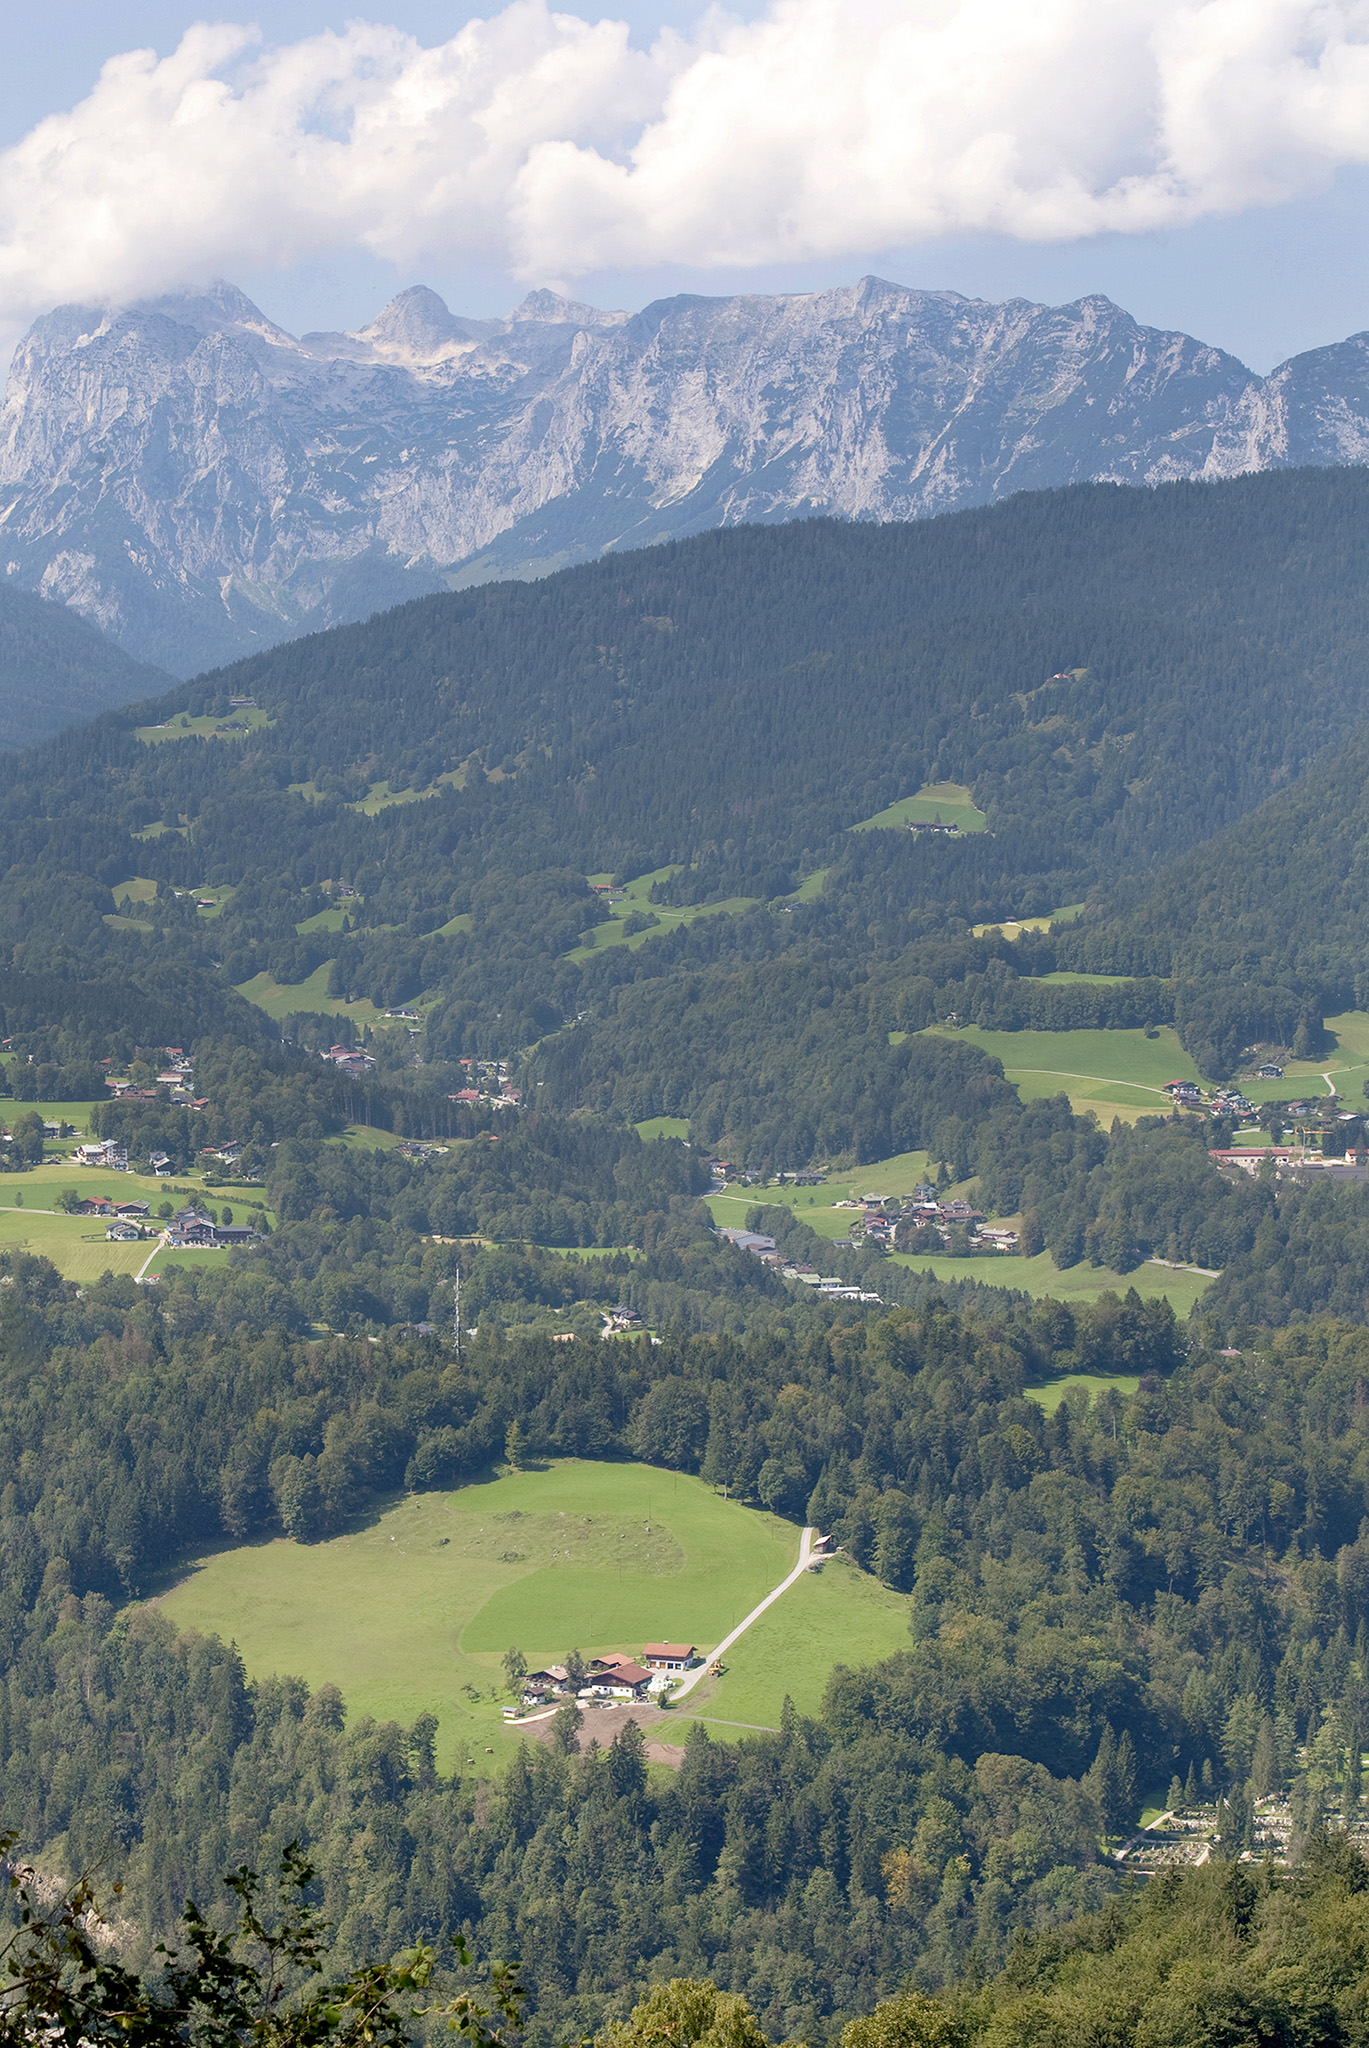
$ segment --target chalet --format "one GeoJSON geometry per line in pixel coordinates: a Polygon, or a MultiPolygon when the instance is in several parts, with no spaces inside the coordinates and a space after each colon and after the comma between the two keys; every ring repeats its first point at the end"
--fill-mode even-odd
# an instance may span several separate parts
{"type": "Polygon", "coordinates": [[[592,1660],[583,1692],[593,1697],[634,1700],[643,1697],[649,1685],[651,1673],[626,1657],[616,1653],[605,1658],[592,1660]]]}
{"type": "Polygon", "coordinates": [[[143,1232],[134,1221],[115,1221],[106,1228],[105,1235],[107,1241],[131,1242],[142,1240],[143,1232]]]}
{"type": "Polygon", "coordinates": [[[149,1155],[149,1164],[154,1175],[159,1176],[169,1175],[172,1171],[172,1162],[169,1155],[157,1150],[149,1155]]]}
{"type": "Polygon", "coordinates": [[[977,1234],[980,1242],[996,1250],[1006,1252],[1017,1251],[1020,1242],[1019,1233],[1010,1229],[981,1227],[977,1234]]]}
{"type": "Polygon", "coordinates": [[[982,1222],[984,1213],[978,1211],[967,1201],[957,1199],[940,1205],[938,1213],[940,1220],[953,1223],[967,1223],[982,1222]]]}
{"type": "Polygon", "coordinates": [[[216,1227],[211,1216],[191,1205],[187,1205],[175,1214],[170,1227],[171,1243],[183,1245],[192,1244],[208,1245],[214,1243],[216,1227]]]}
{"type": "Polygon", "coordinates": [[[113,1204],[108,1198],[98,1197],[91,1197],[80,1201],[75,1210],[75,1214],[109,1218],[114,1216],[113,1204]]]}
{"type": "Polygon", "coordinates": [[[251,1226],[219,1224],[213,1227],[212,1242],[217,1245],[242,1245],[257,1242],[258,1233],[251,1226]]]}
{"type": "Polygon", "coordinates": [[[115,1205],[116,1212],[122,1219],[135,1221],[148,1217],[150,1213],[150,1205],[144,1201],[122,1202],[115,1205]]]}
{"type": "Polygon", "coordinates": [[[689,1670],[697,1661],[697,1652],[694,1645],[663,1643],[650,1643],[644,1646],[642,1661],[651,1672],[665,1671],[672,1672],[689,1670]]]}
{"type": "Polygon", "coordinates": [[[1176,1101],[1195,1102],[1202,1100],[1202,1089],[1191,1080],[1174,1080],[1164,1085],[1163,1091],[1176,1101]]]}
{"type": "Polygon", "coordinates": [[[1277,1080],[1283,1078],[1284,1071],[1283,1067],[1272,1062],[1261,1065],[1257,1071],[1257,1078],[1264,1080],[1277,1080]]]}

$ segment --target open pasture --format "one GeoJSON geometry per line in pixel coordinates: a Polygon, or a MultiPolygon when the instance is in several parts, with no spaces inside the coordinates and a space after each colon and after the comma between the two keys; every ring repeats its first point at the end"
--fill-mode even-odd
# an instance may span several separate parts
{"type": "Polygon", "coordinates": [[[657,1138],[670,1138],[687,1139],[689,1132],[688,1119],[666,1116],[659,1116],[636,1124],[635,1128],[642,1139],[649,1142],[657,1138]]]}
{"type": "Polygon", "coordinates": [[[273,722],[265,710],[259,707],[231,709],[221,717],[214,715],[191,716],[187,713],[175,714],[163,724],[136,728],[135,737],[146,744],[152,745],[198,737],[243,740],[253,731],[270,726],[273,722]],[[231,724],[243,729],[223,730],[231,724]]]}
{"type": "Polygon", "coordinates": [[[1290,1060],[1285,1066],[1283,1079],[1266,1081],[1242,1078],[1239,1084],[1243,1092],[1252,1102],[1285,1101],[1298,1098],[1330,1101],[1333,1088],[1342,1108],[1365,1109],[1365,1089],[1369,1079],[1369,1013],[1353,1011],[1325,1019],[1326,1032],[1332,1043],[1329,1051],[1314,1060],[1290,1060]]]}
{"type": "Polygon", "coordinates": [[[1108,1291],[1124,1294],[1133,1286],[1142,1299],[1166,1298],[1179,1318],[1186,1316],[1212,1283],[1209,1277],[1148,1261],[1125,1275],[1083,1262],[1069,1269],[1058,1270],[1048,1252],[1029,1258],[1015,1253],[978,1258],[957,1258],[946,1255],[890,1253],[892,1261],[944,1281],[965,1280],[1025,1291],[1034,1297],[1083,1302],[1092,1301],[1108,1291]]]}
{"type": "Polygon", "coordinates": [[[687,1717],[703,1720],[719,1735],[742,1736],[747,1726],[777,1728],[786,1695],[802,1714],[817,1715],[833,1668],[873,1663],[910,1646],[908,1600],[843,1558],[833,1558],[818,1571],[806,1574],[750,1628],[728,1655],[726,1672],[718,1682],[707,1679],[680,1704],[679,1718],[683,1732],[687,1717]]]}
{"type": "MultiPolygon", "coordinates": [[[[650,937],[687,925],[702,917],[721,914],[734,915],[754,907],[758,900],[738,897],[715,902],[677,907],[654,904],[649,901],[651,886],[678,871],[675,867],[667,866],[641,876],[626,884],[622,896],[613,902],[611,920],[588,929],[581,943],[565,956],[570,960],[579,962],[606,948],[623,945],[635,950],[650,937]],[[625,922],[635,913],[651,913],[658,922],[630,935],[624,929],[625,922]]],[[[592,884],[608,883],[611,878],[607,873],[587,877],[592,884]]]]}
{"type": "Polygon", "coordinates": [[[987,817],[974,804],[967,786],[946,782],[925,785],[908,797],[896,801],[871,817],[852,826],[853,831],[908,828],[915,822],[953,824],[962,832],[978,832],[986,829],[987,817]]]}
{"type": "Polygon", "coordinates": [[[1163,1084],[1172,1079],[1203,1079],[1171,1028],[1163,1026],[1152,1040],[1142,1030],[990,1031],[969,1025],[952,1034],[969,1039],[1002,1061],[1005,1074],[1026,1101],[1065,1092],[1077,1114],[1095,1113],[1106,1126],[1116,1115],[1129,1122],[1142,1115],[1166,1113],[1170,1106],[1163,1084]]]}
{"type": "Polygon", "coordinates": [[[922,1151],[912,1151],[860,1166],[829,1173],[818,1186],[800,1187],[791,1184],[749,1187],[731,1183],[723,1192],[704,1198],[718,1227],[743,1227],[747,1211],[758,1204],[788,1207],[817,1235],[833,1240],[847,1238],[856,1211],[833,1207],[836,1202],[871,1194],[908,1196],[928,1173],[928,1155],[922,1151]]]}
{"type": "MultiPolygon", "coordinates": [[[[800,1534],[790,1522],[718,1497],[702,1480],[635,1464],[568,1460],[442,1492],[399,1498],[329,1541],[305,1547],[280,1538],[201,1554],[160,1598],[173,1622],[236,1642],[251,1676],[289,1673],[341,1687],[350,1712],[410,1723],[423,1711],[437,1715],[443,1768],[474,1758],[480,1770],[501,1764],[521,1737],[504,1729],[502,1653],[516,1642],[533,1667],[568,1652],[639,1651],[650,1638],[685,1639],[709,1649],[793,1568],[800,1534]]],[[[883,1653],[855,1628],[846,1646],[846,1662],[883,1653]]],[[[745,1638],[730,1661],[745,1670],[745,1638]]]]}
{"type": "Polygon", "coordinates": [[[305,981],[298,984],[281,984],[264,971],[238,987],[238,993],[261,1008],[277,1022],[293,1012],[307,1012],[337,1017],[348,1017],[358,1024],[383,1027],[394,1023],[366,997],[349,1002],[328,996],[328,986],[332,963],[322,963],[305,981]]]}

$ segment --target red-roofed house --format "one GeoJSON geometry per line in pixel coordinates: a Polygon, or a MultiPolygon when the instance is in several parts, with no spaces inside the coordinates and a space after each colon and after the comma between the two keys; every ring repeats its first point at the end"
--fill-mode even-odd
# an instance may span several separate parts
{"type": "Polygon", "coordinates": [[[649,1643],[644,1647],[643,1662],[651,1671],[683,1671],[689,1669],[698,1660],[695,1646],[691,1645],[664,1643],[649,1643]]]}

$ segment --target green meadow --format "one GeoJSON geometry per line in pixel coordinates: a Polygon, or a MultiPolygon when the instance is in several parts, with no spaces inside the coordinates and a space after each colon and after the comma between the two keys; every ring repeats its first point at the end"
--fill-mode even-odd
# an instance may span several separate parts
{"type": "Polygon", "coordinates": [[[1301,1096],[1311,1100],[1330,1099],[1332,1087],[1344,1108],[1362,1108],[1369,1075],[1369,1013],[1354,1011],[1325,1019],[1326,1032],[1332,1043],[1331,1050],[1316,1060],[1288,1061],[1282,1080],[1262,1081],[1242,1078],[1239,1084],[1243,1093],[1253,1102],[1286,1101],[1301,1096]]]}
{"type": "MultiPolygon", "coordinates": [[[[690,1640],[709,1650],[794,1567],[800,1531],[779,1518],[719,1497],[698,1478],[635,1464],[569,1460],[439,1493],[400,1497],[328,1542],[305,1546],[278,1538],[197,1555],[159,1601],[175,1624],[235,1641],[252,1677],[289,1673],[341,1687],[351,1713],[410,1723],[423,1711],[438,1717],[441,1761],[493,1770],[523,1737],[503,1725],[503,1651],[517,1643],[534,1668],[577,1647],[587,1656],[610,1650],[637,1651],[650,1639],[690,1640]]],[[[841,1645],[828,1630],[805,1659],[811,1683],[823,1684],[838,1650],[853,1664],[884,1653],[889,1627],[878,1602],[860,1608],[841,1645]]],[[[745,1637],[730,1661],[738,1678],[748,1669],[745,1637]]]]}
{"type": "Polygon", "coordinates": [[[135,728],[135,737],[147,744],[158,744],[195,737],[244,740],[250,731],[270,726],[273,722],[265,710],[255,707],[231,710],[221,718],[215,715],[191,716],[187,713],[176,714],[162,725],[135,728]],[[248,731],[227,732],[220,729],[230,722],[247,727],[248,731]]]}
{"type": "Polygon", "coordinates": [[[1084,1390],[1092,1397],[1111,1388],[1125,1398],[1135,1393],[1139,1385],[1138,1376],[1074,1374],[1023,1389],[1026,1395],[1050,1413],[1072,1395],[1084,1390]]]}
{"type": "Polygon", "coordinates": [[[383,1027],[394,1023],[366,997],[349,1002],[328,996],[328,986],[332,963],[322,963],[305,981],[298,984],[281,984],[264,971],[238,987],[238,993],[261,1008],[277,1022],[293,1012],[306,1012],[337,1017],[348,1017],[358,1024],[383,1027]]]}
{"type": "Polygon", "coordinates": [[[1092,1301],[1109,1291],[1125,1294],[1133,1286],[1143,1300],[1165,1297],[1179,1318],[1187,1316],[1212,1283],[1210,1276],[1168,1268],[1150,1260],[1125,1275],[1086,1263],[1058,1270],[1048,1252],[1029,1258],[1013,1253],[966,1259],[943,1255],[892,1253],[888,1255],[894,1262],[944,1281],[970,1279],[984,1284],[1022,1290],[1037,1298],[1049,1297],[1065,1301],[1092,1301]]]}
{"type": "Polygon", "coordinates": [[[925,785],[908,797],[898,800],[871,817],[849,828],[860,831],[887,828],[906,828],[916,822],[954,824],[963,832],[978,832],[986,829],[987,817],[973,803],[968,787],[948,782],[925,785]]]}
{"type": "Polygon", "coordinates": [[[817,1715],[833,1668],[841,1664],[856,1666],[874,1662],[909,1647],[909,1601],[843,1558],[833,1558],[818,1571],[807,1573],[752,1626],[728,1655],[725,1673],[719,1682],[706,1679],[680,1704],[679,1717],[721,1723],[718,1734],[743,1735],[747,1726],[778,1728],[786,1695],[802,1714],[817,1715]]]}
{"type": "Polygon", "coordinates": [[[687,1119],[665,1116],[659,1116],[636,1124],[635,1128],[642,1139],[648,1142],[657,1138],[670,1138],[687,1139],[689,1132],[689,1124],[687,1119]]]}
{"type": "Polygon", "coordinates": [[[1170,1027],[1162,1027],[1152,1039],[1142,1030],[992,1031],[969,1025],[949,1034],[969,1039],[999,1059],[1024,1101],[1064,1092],[1078,1114],[1095,1113],[1106,1126],[1116,1116],[1133,1121],[1141,1115],[1167,1112],[1170,1104],[1163,1085],[1174,1078],[1201,1081],[1202,1076],[1170,1027]]]}
{"type": "MultiPolygon", "coordinates": [[[[666,866],[626,883],[622,897],[612,902],[610,920],[588,929],[580,944],[564,957],[578,963],[610,947],[625,945],[634,951],[649,938],[712,915],[734,915],[754,907],[758,900],[740,897],[702,904],[674,907],[652,904],[648,898],[653,885],[678,871],[674,866],[666,866]],[[658,922],[640,931],[626,934],[623,924],[635,913],[651,913],[658,922]]],[[[607,884],[612,878],[606,873],[587,877],[591,884],[607,884]]]]}
{"type": "Polygon", "coordinates": [[[866,1194],[909,1196],[928,1173],[928,1154],[914,1150],[852,1169],[830,1172],[817,1187],[787,1185],[744,1187],[733,1183],[721,1193],[704,1198],[716,1224],[721,1227],[743,1227],[747,1210],[761,1204],[787,1207],[795,1211],[800,1220],[820,1236],[833,1240],[847,1237],[856,1211],[833,1207],[835,1202],[861,1198],[866,1194]]]}

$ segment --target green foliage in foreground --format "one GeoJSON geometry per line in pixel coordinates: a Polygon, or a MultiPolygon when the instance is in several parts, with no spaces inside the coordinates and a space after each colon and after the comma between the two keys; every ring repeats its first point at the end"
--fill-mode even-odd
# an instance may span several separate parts
{"type": "MultiPolygon", "coordinates": [[[[178,2048],[186,2041],[213,2048],[239,2043],[278,2048],[405,2048],[417,2026],[439,2020],[474,2048],[500,2048],[521,2029],[523,1992],[514,1969],[497,1962],[490,1967],[490,2004],[464,1989],[440,1999],[437,1952],[421,1944],[391,1962],[368,1962],[333,1982],[323,1976],[333,1933],[307,1898],[314,1871],[293,1842],[283,1850],[275,1883],[269,1887],[246,1865],[223,1880],[237,1904],[233,1926],[224,1932],[211,1925],[192,1900],[184,1906],[180,1952],[159,1948],[154,1969],[144,1977],[124,1966],[90,1878],[82,1878],[51,1901],[51,1887],[34,1868],[5,1861],[3,1867],[17,1928],[0,1950],[0,2041],[62,2043],[66,2047],[178,2048]]],[[[471,1955],[459,1934],[451,1941],[458,1965],[469,1967],[471,1955]]],[[[15,1847],[14,1835],[0,1836],[0,1859],[15,1847]]]]}
{"type": "Polygon", "coordinates": [[[982,1988],[936,2000],[914,1990],[887,2001],[843,2031],[842,2048],[1075,2048],[1106,2042],[1113,2048],[1241,2048],[1258,2043],[1285,2048],[1324,2048],[1363,2041],[1369,2028],[1369,1867],[1342,1834],[1311,1838],[1297,1871],[1290,1877],[1222,1862],[1187,1871],[1165,1870],[1131,1901],[1114,1901],[1101,1913],[1019,1942],[1003,1971],[982,1988]]]}
{"type": "MultiPolygon", "coordinates": [[[[911,1987],[845,2025],[840,2048],[1247,2048],[1356,2048],[1369,2030],[1369,1867],[1343,1834],[1310,1837],[1296,1871],[1288,1876],[1224,1861],[1162,1872],[1144,1891],[1059,1927],[1019,1939],[1000,1973],[979,1984],[973,1971],[938,1997],[911,1987]]],[[[0,2040],[88,2048],[104,2042],[134,2048],[396,2048],[443,2025],[473,2048],[509,2048],[522,2027],[522,1991],[515,1966],[492,1964],[487,1998],[443,1982],[434,1948],[421,1945],[391,1961],[366,1963],[332,1983],[322,1979],[328,1931],[304,1897],[313,1871],[292,1846],[284,1852],[274,1915],[255,1873],[243,1867],[225,1881],[238,1903],[237,1925],[221,1934],[189,1903],[182,1918],[184,1948],[141,1977],[103,1948],[94,1890],[84,1882],[44,1909],[34,1871],[10,1872],[22,1917],[5,1953],[7,1985],[0,2040]]],[[[659,1983],[599,2036],[596,2048],[768,2048],[747,1999],[704,1979],[675,1977],[659,1983]]],[[[463,1975],[470,1973],[470,1950],[459,1935],[452,1944],[463,1975]]]]}

